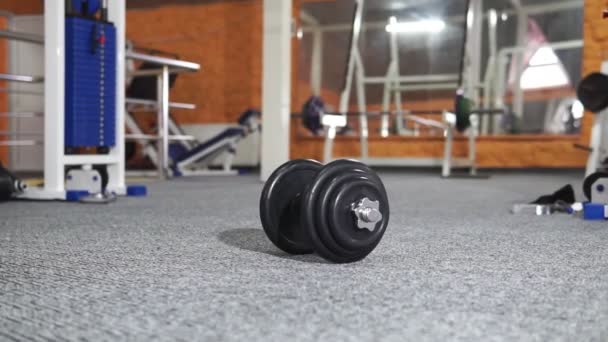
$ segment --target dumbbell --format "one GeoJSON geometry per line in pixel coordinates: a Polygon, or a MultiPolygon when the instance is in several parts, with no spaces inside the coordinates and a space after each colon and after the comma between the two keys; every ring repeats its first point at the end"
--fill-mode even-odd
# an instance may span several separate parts
{"type": "Polygon", "coordinates": [[[275,246],[288,253],[296,255],[316,253],[327,260],[338,263],[347,263],[362,260],[376,248],[385,233],[389,220],[389,204],[385,187],[377,174],[366,165],[353,160],[338,160],[324,166],[319,162],[311,160],[293,160],[282,165],[270,176],[263,189],[260,200],[260,216],[265,233],[275,246]]]}
{"type": "Polygon", "coordinates": [[[7,201],[13,198],[14,195],[23,193],[26,190],[27,186],[25,183],[16,177],[10,172],[0,163],[0,201],[7,201]]]}

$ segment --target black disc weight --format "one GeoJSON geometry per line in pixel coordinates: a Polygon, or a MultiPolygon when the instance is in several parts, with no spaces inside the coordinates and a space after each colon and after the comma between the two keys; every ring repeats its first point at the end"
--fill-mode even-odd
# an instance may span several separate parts
{"type": "Polygon", "coordinates": [[[308,254],[314,251],[307,231],[300,226],[301,199],[305,190],[312,182],[322,167],[320,163],[310,160],[294,160],[284,164],[273,173],[265,184],[260,200],[260,216],[264,230],[270,240],[280,249],[291,254],[308,254]]]}
{"type": "Polygon", "coordinates": [[[317,175],[309,189],[304,195],[302,203],[302,223],[309,232],[314,249],[321,256],[331,261],[339,263],[355,262],[364,258],[375,249],[385,232],[388,224],[390,210],[386,191],[382,182],[375,172],[364,164],[351,160],[339,160],[326,165],[317,175]],[[364,198],[379,202],[379,210],[382,215],[382,220],[376,223],[373,230],[364,229],[358,226],[358,221],[353,211],[353,206],[364,198]]]}

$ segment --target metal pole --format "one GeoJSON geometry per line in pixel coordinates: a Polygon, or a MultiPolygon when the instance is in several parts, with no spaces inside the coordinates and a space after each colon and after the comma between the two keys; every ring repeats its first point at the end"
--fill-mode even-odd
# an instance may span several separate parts
{"type": "Polygon", "coordinates": [[[311,69],[311,86],[313,95],[317,96],[321,96],[322,86],[323,60],[323,31],[319,30],[313,31],[313,39],[311,69]]]}
{"type": "Polygon", "coordinates": [[[466,52],[467,60],[466,66],[467,66],[465,94],[478,105],[480,97],[478,87],[480,83],[481,69],[482,34],[483,28],[483,5],[482,0],[471,0],[468,16],[470,17],[470,21],[468,21],[467,46],[466,52]]]}
{"type": "Polygon", "coordinates": [[[3,38],[25,42],[36,44],[44,44],[44,37],[38,35],[22,32],[18,32],[7,30],[0,30],[0,38],[3,38]]]}
{"type": "Polygon", "coordinates": [[[468,145],[469,153],[468,158],[469,156],[470,174],[472,176],[477,176],[476,155],[476,138],[478,133],[479,123],[479,115],[471,115],[471,126],[469,129],[468,145]]]}
{"type": "Polygon", "coordinates": [[[64,23],[65,1],[45,0],[44,7],[44,23],[46,39],[45,44],[45,96],[44,101],[45,105],[44,130],[44,191],[62,197],[65,189],[64,185],[65,137],[64,133],[65,119],[65,105],[64,101],[65,85],[65,28],[64,23]]]}
{"type": "Polygon", "coordinates": [[[390,45],[392,65],[391,73],[392,80],[392,84],[394,95],[395,106],[397,113],[397,130],[401,135],[405,130],[407,125],[402,115],[403,111],[402,98],[402,94],[401,89],[398,89],[401,85],[399,80],[401,76],[400,73],[400,67],[398,39],[397,32],[390,32],[390,45]]]}
{"type": "Polygon", "coordinates": [[[513,110],[515,114],[520,120],[523,119],[524,113],[524,95],[523,90],[521,87],[521,79],[525,68],[524,61],[524,57],[528,24],[528,15],[521,7],[518,11],[517,34],[517,46],[522,48],[521,52],[514,54],[515,76],[513,87],[514,96],[513,103],[513,110]]]}
{"type": "Polygon", "coordinates": [[[329,126],[326,130],[326,134],[324,148],[324,163],[328,163],[332,161],[332,159],[333,145],[336,134],[336,127],[334,126],[329,126]]]}
{"type": "Polygon", "coordinates": [[[365,88],[364,79],[364,68],[360,54],[357,49],[356,56],[356,90],[358,106],[359,111],[360,129],[361,157],[362,160],[366,160],[369,155],[368,143],[369,131],[367,113],[365,88]]]}
{"type": "Polygon", "coordinates": [[[124,89],[126,75],[126,41],[126,0],[113,0],[107,9],[108,19],[116,26],[116,125],[115,130],[116,142],[116,146],[112,149],[111,154],[115,158],[115,162],[107,166],[109,175],[108,189],[118,194],[122,194],[126,192],[126,188],[125,179],[126,175],[125,154],[125,121],[126,114],[125,99],[126,95],[124,89]]]}
{"type": "Polygon", "coordinates": [[[351,45],[349,51],[348,63],[343,90],[341,94],[339,111],[344,114],[348,112],[348,110],[350,99],[350,95],[357,61],[356,60],[356,55],[358,52],[358,45],[360,34],[362,27],[363,11],[365,0],[356,0],[356,10],[354,19],[351,28],[352,28],[351,45]]]}
{"type": "Polygon", "coordinates": [[[274,170],[289,159],[290,149],[291,70],[291,44],[292,0],[263,0],[263,64],[262,109],[263,114],[262,123],[262,129],[261,179],[265,182],[274,170]]]}
{"type": "Polygon", "coordinates": [[[392,88],[393,84],[390,78],[392,74],[392,71],[394,62],[391,61],[388,69],[386,77],[384,79],[384,86],[383,93],[382,110],[383,112],[381,122],[381,133],[380,131],[382,137],[389,137],[390,121],[390,115],[388,114],[390,110],[390,103],[392,92],[392,88]]]}
{"type": "Polygon", "coordinates": [[[452,153],[453,145],[453,128],[452,124],[448,123],[448,124],[444,131],[445,136],[444,149],[444,156],[442,168],[442,177],[446,178],[451,176],[452,153]]]}
{"type": "Polygon", "coordinates": [[[158,122],[159,150],[159,161],[158,170],[160,179],[165,179],[168,177],[169,165],[169,157],[168,153],[169,149],[169,133],[168,129],[169,111],[169,66],[163,66],[163,71],[159,78],[158,84],[159,108],[158,112],[159,118],[158,122]]]}
{"type": "MultiPolygon", "coordinates": [[[[488,64],[486,68],[486,72],[484,84],[483,103],[483,108],[491,108],[492,96],[492,89],[491,84],[492,80],[495,76],[494,72],[496,69],[497,41],[497,32],[498,14],[495,9],[488,10],[488,33],[489,55],[488,64]]],[[[495,116],[493,115],[481,117],[481,134],[487,135],[493,126],[495,116]]]]}

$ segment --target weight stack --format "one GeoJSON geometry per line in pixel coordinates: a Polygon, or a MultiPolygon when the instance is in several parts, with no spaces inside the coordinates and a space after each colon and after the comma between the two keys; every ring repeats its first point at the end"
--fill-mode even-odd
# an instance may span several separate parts
{"type": "Polygon", "coordinates": [[[65,146],[69,148],[82,147],[112,147],[116,145],[116,30],[113,24],[82,17],[67,17],[65,28],[66,64],[65,77],[65,146]]]}

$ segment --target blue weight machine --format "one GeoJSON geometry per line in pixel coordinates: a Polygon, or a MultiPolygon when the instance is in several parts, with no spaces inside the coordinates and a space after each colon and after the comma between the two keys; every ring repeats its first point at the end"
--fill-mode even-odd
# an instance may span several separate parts
{"type": "Polygon", "coordinates": [[[66,48],[65,77],[65,145],[68,153],[79,148],[90,147],[96,147],[102,154],[116,145],[116,27],[108,21],[106,7],[101,5],[100,1],[92,0],[72,0],[67,2],[65,25],[65,44],[66,48]]]}

